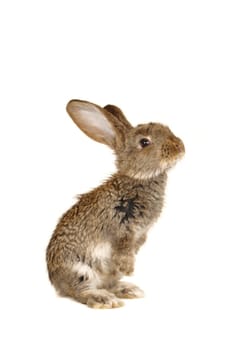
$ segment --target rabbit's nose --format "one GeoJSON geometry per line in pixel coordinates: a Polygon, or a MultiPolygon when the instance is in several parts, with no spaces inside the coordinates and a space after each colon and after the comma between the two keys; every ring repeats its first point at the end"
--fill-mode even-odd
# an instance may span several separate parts
{"type": "Polygon", "coordinates": [[[175,149],[180,153],[185,153],[185,147],[183,141],[179,138],[176,137],[174,141],[172,142],[175,149]]]}

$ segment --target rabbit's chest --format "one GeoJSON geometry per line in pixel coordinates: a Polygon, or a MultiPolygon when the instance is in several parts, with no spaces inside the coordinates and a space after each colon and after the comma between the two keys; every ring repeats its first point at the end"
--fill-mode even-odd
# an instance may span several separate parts
{"type": "Polygon", "coordinates": [[[118,219],[121,225],[127,224],[127,223],[135,221],[135,219],[139,219],[138,218],[143,216],[143,211],[145,208],[145,206],[137,200],[137,196],[136,196],[128,198],[126,197],[121,197],[116,203],[116,204],[114,208],[115,213],[114,217],[118,219]]]}
{"type": "Polygon", "coordinates": [[[147,198],[142,199],[137,193],[136,195],[128,197],[122,197],[117,200],[114,206],[113,211],[113,217],[118,223],[119,227],[125,227],[125,226],[129,227],[134,231],[136,236],[140,237],[141,234],[147,230],[148,230],[152,223],[157,219],[160,214],[162,207],[162,199],[160,198],[155,199],[151,200],[147,198]]]}
{"type": "Polygon", "coordinates": [[[114,206],[114,213],[113,217],[115,222],[117,225],[116,229],[118,233],[118,243],[120,250],[125,249],[133,249],[136,253],[146,240],[147,233],[150,228],[158,217],[161,211],[161,199],[157,200],[148,196],[145,198],[140,197],[140,194],[136,193],[135,195],[127,196],[123,197],[118,200],[114,206]]]}

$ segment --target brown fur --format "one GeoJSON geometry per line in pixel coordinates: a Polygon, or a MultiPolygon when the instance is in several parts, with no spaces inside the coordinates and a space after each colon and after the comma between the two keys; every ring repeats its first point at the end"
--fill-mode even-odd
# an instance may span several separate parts
{"type": "Polygon", "coordinates": [[[167,176],[166,172],[184,153],[184,144],[164,125],[153,123],[132,127],[118,107],[108,105],[103,108],[85,101],[71,100],[66,109],[78,127],[97,142],[105,143],[115,150],[118,172],[103,184],[92,191],[81,196],[76,204],[62,216],[54,232],[47,249],[47,263],[50,280],[61,295],[68,296],[91,307],[98,308],[109,308],[122,306],[121,298],[130,298],[142,296],[142,292],[138,287],[120,280],[123,276],[132,274],[134,270],[135,255],[146,239],[147,232],[151,226],[158,218],[161,213],[167,176]],[[151,143],[143,148],[140,141],[146,137],[151,143]]]}

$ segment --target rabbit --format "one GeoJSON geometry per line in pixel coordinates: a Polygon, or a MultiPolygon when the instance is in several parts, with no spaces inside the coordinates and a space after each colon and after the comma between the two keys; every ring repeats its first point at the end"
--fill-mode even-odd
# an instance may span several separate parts
{"type": "Polygon", "coordinates": [[[157,123],[140,124],[134,128],[124,115],[120,108],[113,105],[108,105],[102,108],[96,104],[80,100],[71,100],[67,105],[67,111],[74,122],[85,134],[94,140],[110,147],[115,152],[117,172],[97,188],[79,197],[77,202],[63,215],[57,225],[46,250],[46,256],[49,278],[59,295],[69,297],[92,308],[102,309],[116,308],[124,305],[122,299],[143,297],[143,291],[135,285],[121,280],[124,276],[131,276],[134,270],[135,256],[141,246],[146,240],[148,230],[159,217],[162,210],[168,169],[174,166],[183,156],[185,152],[184,145],[180,138],[176,137],[167,126],[157,123]]]}

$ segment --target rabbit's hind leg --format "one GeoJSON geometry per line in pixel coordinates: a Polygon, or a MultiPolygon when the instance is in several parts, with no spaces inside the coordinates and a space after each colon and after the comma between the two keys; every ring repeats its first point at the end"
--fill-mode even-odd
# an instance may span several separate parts
{"type": "Polygon", "coordinates": [[[89,307],[97,309],[108,309],[120,307],[124,305],[124,304],[121,300],[116,297],[116,295],[104,289],[88,289],[81,293],[80,293],[78,297],[79,301],[88,305],[89,307]]]}
{"type": "Polygon", "coordinates": [[[105,289],[104,290],[104,285],[102,282],[100,274],[94,270],[86,264],[82,265],[78,264],[75,269],[61,269],[51,276],[51,280],[56,289],[60,295],[65,297],[69,297],[92,308],[101,309],[107,309],[120,307],[124,305],[124,304],[121,300],[117,298],[115,294],[105,289]]]}

